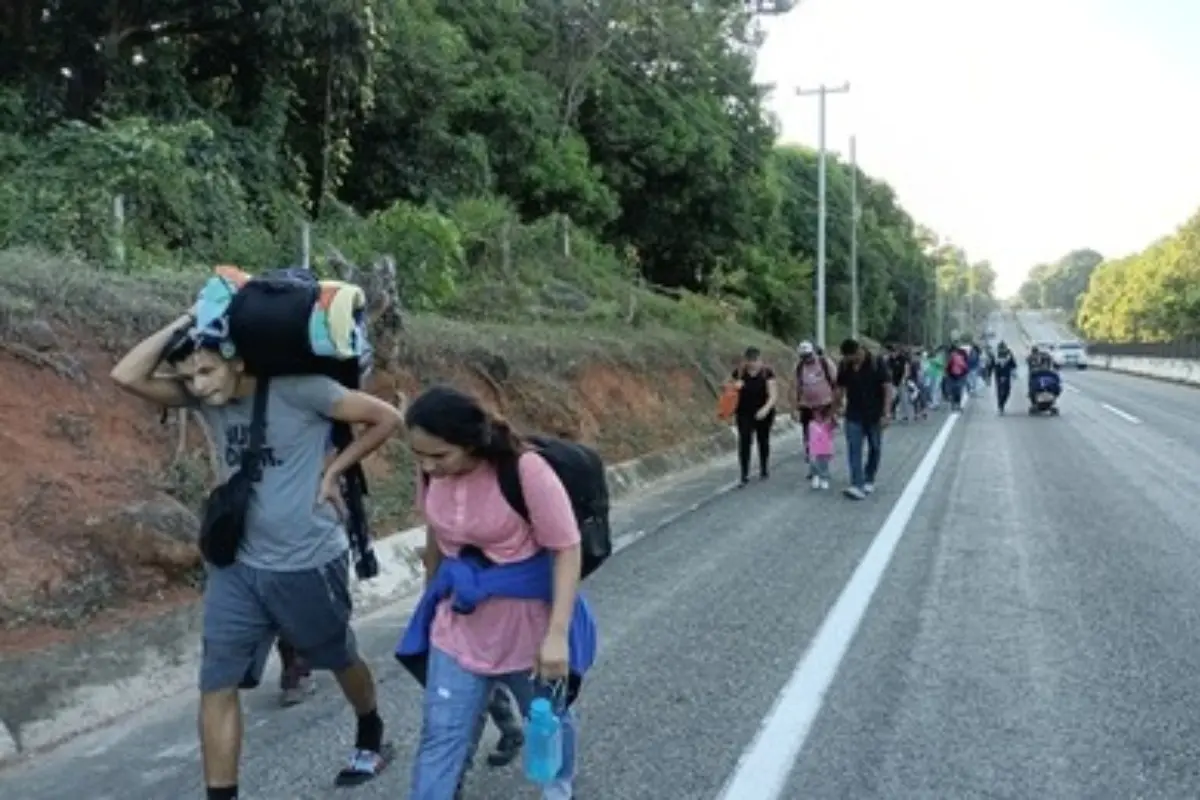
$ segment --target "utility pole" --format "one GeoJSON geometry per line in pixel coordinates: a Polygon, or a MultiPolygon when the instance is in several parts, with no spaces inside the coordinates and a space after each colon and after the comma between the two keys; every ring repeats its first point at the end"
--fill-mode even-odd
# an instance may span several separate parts
{"type": "Polygon", "coordinates": [[[826,99],[828,94],[844,94],[849,92],[851,86],[847,82],[838,87],[829,87],[823,84],[814,90],[798,89],[797,96],[806,96],[817,95],[819,104],[818,117],[818,218],[816,312],[816,337],[818,346],[826,348],[826,219],[827,215],[826,200],[826,99]]]}
{"type": "Polygon", "coordinates": [[[856,137],[851,135],[849,145],[849,153],[851,172],[851,206],[852,222],[850,246],[851,306],[851,336],[857,340],[859,336],[860,294],[859,286],[858,235],[861,212],[857,198],[858,174],[856,152],[856,137]]]}

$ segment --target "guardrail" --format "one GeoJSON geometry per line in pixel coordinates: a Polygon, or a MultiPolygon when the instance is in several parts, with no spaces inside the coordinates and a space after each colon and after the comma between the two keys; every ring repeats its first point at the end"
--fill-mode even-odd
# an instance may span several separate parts
{"type": "Polygon", "coordinates": [[[1089,342],[1087,346],[1090,353],[1096,355],[1193,360],[1200,360],[1200,340],[1185,339],[1168,342],[1089,342]]]}

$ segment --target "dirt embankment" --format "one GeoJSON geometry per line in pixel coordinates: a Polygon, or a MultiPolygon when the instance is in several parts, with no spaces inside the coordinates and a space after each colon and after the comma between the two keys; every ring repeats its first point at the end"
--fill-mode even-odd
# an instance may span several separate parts
{"type": "MultiPolygon", "coordinates": [[[[40,261],[25,254],[0,253],[0,654],[31,649],[173,607],[195,598],[199,576],[194,511],[209,482],[208,459],[200,431],[116,391],[106,376],[117,355],[135,339],[171,319],[191,296],[202,277],[170,275],[122,279],[77,265],[40,261]]],[[[663,330],[589,331],[584,328],[476,326],[434,318],[409,318],[395,366],[377,375],[371,390],[386,398],[444,381],[473,390],[524,429],[569,435],[596,445],[611,463],[653,452],[717,430],[713,408],[718,384],[747,343],[764,346],[772,361],[786,368],[788,349],[743,329],[722,328],[705,337],[663,330]]],[[[370,461],[376,536],[393,532],[411,520],[412,466],[402,442],[396,442],[370,461]]]]}

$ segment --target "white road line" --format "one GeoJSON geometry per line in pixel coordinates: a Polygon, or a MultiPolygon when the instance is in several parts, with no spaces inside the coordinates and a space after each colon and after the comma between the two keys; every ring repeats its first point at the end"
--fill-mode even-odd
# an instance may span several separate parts
{"type": "Polygon", "coordinates": [[[1106,410],[1118,417],[1132,424],[1140,424],[1143,422],[1139,418],[1107,403],[1103,403],[1099,404],[1106,410]]]}
{"type": "MultiPolygon", "coordinates": [[[[960,414],[951,414],[946,420],[856,569],[827,615],[796,668],[721,792],[719,800],[778,800],[782,793],[846,653],[868,609],[870,601],[919,502],[927,488],[960,414]]],[[[964,395],[964,411],[969,399],[964,395]]]]}

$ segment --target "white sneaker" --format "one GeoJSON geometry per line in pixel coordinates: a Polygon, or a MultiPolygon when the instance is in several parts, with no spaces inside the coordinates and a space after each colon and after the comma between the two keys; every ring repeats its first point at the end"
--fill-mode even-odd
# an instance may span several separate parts
{"type": "Polygon", "coordinates": [[[830,481],[826,479],[820,479],[820,489],[826,491],[830,489],[830,481]]]}
{"type": "Polygon", "coordinates": [[[821,479],[818,475],[813,475],[810,482],[811,486],[814,490],[821,488],[821,479]]]}
{"type": "Polygon", "coordinates": [[[864,484],[863,489],[864,493],[868,495],[872,494],[875,489],[875,485],[870,482],[864,484]]]}
{"type": "Polygon", "coordinates": [[[851,486],[844,489],[843,494],[847,497],[856,500],[863,500],[866,496],[864,490],[854,486],[851,486]]]}

